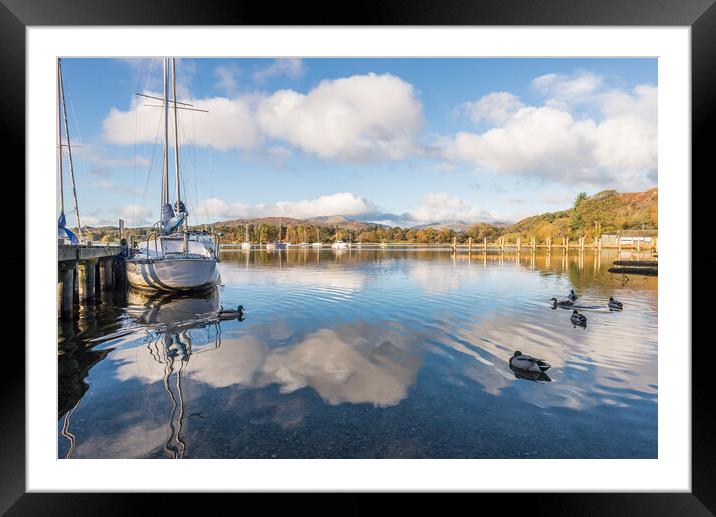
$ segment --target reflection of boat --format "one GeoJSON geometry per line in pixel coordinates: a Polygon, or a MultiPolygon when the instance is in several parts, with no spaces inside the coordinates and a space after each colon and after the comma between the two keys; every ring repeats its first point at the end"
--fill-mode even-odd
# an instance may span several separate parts
{"type": "Polygon", "coordinates": [[[128,291],[128,311],[131,317],[145,324],[159,326],[147,345],[151,358],[164,366],[162,380],[164,390],[171,404],[169,419],[170,434],[163,448],[176,459],[180,459],[185,456],[187,448],[182,432],[187,412],[186,410],[182,383],[185,371],[192,356],[208,351],[218,349],[221,345],[221,328],[220,321],[224,319],[220,310],[218,289],[214,288],[197,296],[148,296],[144,293],[133,290],[128,291]],[[197,351],[193,350],[191,330],[214,327],[214,346],[197,351]]]}
{"type": "Polygon", "coordinates": [[[217,315],[220,307],[218,289],[214,288],[203,292],[191,295],[176,295],[158,294],[151,296],[141,291],[130,289],[127,294],[127,312],[131,318],[140,323],[148,325],[165,325],[177,327],[209,319],[217,315]]]}
{"type": "Polygon", "coordinates": [[[162,107],[164,114],[164,154],[161,193],[160,221],[156,225],[155,231],[149,235],[126,261],[128,283],[134,287],[162,291],[180,291],[211,287],[219,283],[219,273],[217,267],[217,242],[215,237],[204,232],[189,232],[187,220],[188,213],[180,195],[180,178],[177,118],[177,104],[181,104],[176,99],[176,86],[173,57],[171,69],[173,100],[168,99],[168,59],[164,58],[164,94],[162,107]],[[174,205],[169,203],[169,159],[168,155],[169,141],[168,131],[170,102],[174,111],[174,140],[176,199],[174,205]]]}

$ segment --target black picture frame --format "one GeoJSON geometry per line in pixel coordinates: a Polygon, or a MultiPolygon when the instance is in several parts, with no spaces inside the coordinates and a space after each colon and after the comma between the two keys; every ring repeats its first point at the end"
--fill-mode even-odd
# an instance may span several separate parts
{"type": "MultiPolygon", "coordinates": [[[[708,136],[716,111],[716,7],[713,0],[510,0],[459,0],[436,2],[425,0],[387,0],[349,4],[338,2],[286,3],[279,8],[266,2],[220,0],[209,3],[186,0],[29,0],[0,0],[0,99],[4,149],[6,157],[17,156],[15,170],[24,166],[25,104],[25,31],[28,26],[47,25],[361,25],[519,25],[542,26],[568,25],[583,26],[691,26],[692,76],[692,171],[708,170],[709,151],[713,146],[708,136]]],[[[714,418],[716,409],[710,361],[698,361],[703,353],[712,357],[708,339],[700,340],[692,336],[692,343],[668,343],[692,354],[692,492],[686,493],[481,494],[480,498],[493,499],[506,508],[528,510],[530,514],[571,515],[712,515],[716,510],[716,457],[714,418]]],[[[8,340],[4,349],[5,365],[0,400],[0,512],[9,515],[113,515],[133,512],[148,513],[148,494],[47,494],[25,493],[25,350],[14,340],[8,340]]],[[[708,189],[692,189],[692,235],[705,235],[697,230],[708,220],[708,189]]],[[[4,271],[27,271],[23,246],[1,259],[4,271]]],[[[712,271],[716,258],[708,253],[692,254],[690,248],[685,256],[691,260],[692,271],[712,271]]],[[[680,301],[697,307],[697,296],[710,293],[713,280],[701,278],[692,300],[680,301]]],[[[18,285],[6,285],[6,289],[25,293],[31,306],[32,293],[26,293],[18,275],[10,275],[18,285]]],[[[357,499],[349,508],[371,510],[371,502],[357,499]]],[[[13,295],[12,307],[28,306],[13,295]]],[[[25,322],[28,326],[33,315],[25,313],[25,322]]],[[[16,196],[16,202],[23,203],[24,196],[16,196]]],[[[692,184],[700,176],[691,173],[692,184]]],[[[687,180],[691,171],[683,171],[687,180]]]]}

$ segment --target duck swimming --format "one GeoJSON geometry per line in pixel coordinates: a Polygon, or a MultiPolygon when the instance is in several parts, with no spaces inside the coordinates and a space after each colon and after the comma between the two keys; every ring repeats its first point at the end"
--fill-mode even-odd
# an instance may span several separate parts
{"type": "Polygon", "coordinates": [[[511,369],[517,368],[516,369],[534,372],[544,372],[552,366],[545,361],[528,355],[523,355],[520,351],[516,351],[509,360],[509,365],[511,369]]]}
{"type": "Polygon", "coordinates": [[[573,302],[577,300],[578,298],[578,296],[576,295],[574,290],[570,290],[570,293],[567,298],[573,302]]]}
{"type": "Polygon", "coordinates": [[[579,314],[577,310],[574,310],[570,318],[570,321],[575,325],[582,326],[586,327],[587,319],[585,315],[579,314]]]}
{"type": "Polygon", "coordinates": [[[219,318],[223,320],[233,319],[235,318],[242,319],[244,315],[244,309],[242,305],[240,305],[235,309],[224,309],[222,304],[218,313],[219,318]]]}
{"type": "Polygon", "coordinates": [[[623,308],[623,304],[612,297],[610,297],[608,305],[610,309],[615,309],[620,310],[623,308]]]}
{"type": "Polygon", "coordinates": [[[554,297],[550,299],[550,303],[552,304],[553,308],[561,307],[565,307],[573,305],[573,301],[569,298],[558,298],[554,297]]]}
{"type": "Polygon", "coordinates": [[[551,378],[543,371],[539,371],[523,370],[510,365],[510,369],[511,369],[515,377],[519,379],[523,379],[535,382],[551,382],[551,378]]]}

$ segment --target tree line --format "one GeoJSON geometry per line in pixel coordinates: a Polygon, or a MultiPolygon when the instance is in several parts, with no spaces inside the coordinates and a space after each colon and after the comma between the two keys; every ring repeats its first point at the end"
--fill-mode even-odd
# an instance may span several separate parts
{"type": "MultiPolygon", "coordinates": [[[[607,233],[615,233],[625,229],[658,229],[658,204],[655,196],[645,202],[629,201],[628,197],[613,190],[608,190],[590,197],[585,193],[579,193],[569,210],[546,213],[524,219],[512,225],[498,225],[487,223],[474,224],[465,231],[457,232],[451,229],[427,227],[419,229],[376,225],[369,225],[362,229],[341,225],[317,225],[313,224],[281,225],[280,230],[281,241],[294,244],[319,242],[330,243],[340,239],[344,241],[374,243],[447,244],[455,240],[459,243],[466,243],[470,238],[477,244],[486,240],[491,243],[501,238],[508,242],[515,242],[518,237],[524,242],[529,242],[533,237],[537,243],[545,243],[549,237],[554,242],[561,238],[575,239],[584,236],[588,241],[607,233]]],[[[254,243],[268,243],[279,239],[279,226],[265,223],[254,223],[247,225],[223,225],[219,223],[211,226],[212,231],[223,233],[222,242],[236,244],[247,241],[254,243]]],[[[111,242],[119,239],[118,229],[85,229],[84,233],[95,241],[111,242]]],[[[132,233],[139,234],[144,229],[132,229],[132,233]]],[[[191,229],[202,230],[205,226],[196,226],[191,229]]]]}

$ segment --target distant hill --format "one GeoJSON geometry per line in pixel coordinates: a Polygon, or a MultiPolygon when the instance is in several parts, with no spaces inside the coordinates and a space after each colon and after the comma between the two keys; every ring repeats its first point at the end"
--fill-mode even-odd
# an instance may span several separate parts
{"type": "Polygon", "coordinates": [[[438,223],[439,222],[416,225],[410,228],[417,230],[428,228],[433,228],[437,230],[449,229],[457,233],[462,233],[466,232],[475,225],[486,224],[496,228],[501,228],[508,227],[510,223],[501,222],[481,223],[477,222],[469,223],[459,220],[455,221],[450,221],[438,223]]]}
{"type": "Polygon", "coordinates": [[[277,226],[279,222],[283,225],[297,226],[301,225],[350,229],[360,231],[376,225],[373,223],[369,223],[351,220],[344,216],[339,215],[335,216],[322,216],[304,220],[285,217],[273,217],[253,218],[218,221],[212,224],[212,226],[219,227],[233,227],[244,226],[245,224],[256,225],[263,224],[273,226],[277,226]]]}
{"type": "Polygon", "coordinates": [[[417,230],[431,227],[437,230],[447,229],[452,230],[459,233],[467,231],[474,223],[467,223],[459,220],[457,221],[449,221],[438,223],[432,223],[416,225],[411,228],[417,230]]]}

